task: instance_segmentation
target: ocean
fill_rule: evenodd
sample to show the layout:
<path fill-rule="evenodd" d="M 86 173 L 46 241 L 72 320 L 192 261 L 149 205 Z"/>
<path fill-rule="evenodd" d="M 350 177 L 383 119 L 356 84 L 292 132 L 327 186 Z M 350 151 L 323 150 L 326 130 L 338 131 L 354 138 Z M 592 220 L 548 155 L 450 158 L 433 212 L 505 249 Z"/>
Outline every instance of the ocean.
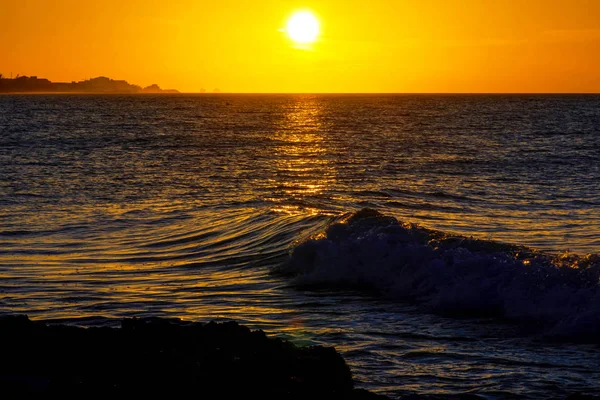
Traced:
<path fill-rule="evenodd" d="M 30 317 L 85 326 L 115 326 L 122 317 L 174 317 L 198 322 L 233 320 L 301 345 L 321 344 L 336 347 L 347 361 L 359 386 L 395 398 L 413 394 L 476 394 L 488 399 L 565 397 L 575 393 L 600 394 L 600 95 L 243 95 L 0 95 L 0 314 L 26 314 Z"/>

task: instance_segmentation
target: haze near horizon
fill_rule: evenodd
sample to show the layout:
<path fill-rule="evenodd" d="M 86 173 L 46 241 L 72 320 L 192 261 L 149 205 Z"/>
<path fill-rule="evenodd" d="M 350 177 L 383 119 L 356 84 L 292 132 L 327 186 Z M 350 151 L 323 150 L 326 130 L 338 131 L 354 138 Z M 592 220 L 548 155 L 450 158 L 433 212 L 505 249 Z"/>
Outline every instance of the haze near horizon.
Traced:
<path fill-rule="evenodd" d="M 132 0 L 126 2 L 110 0 L 94 4 L 63 0 L 50 3 L 40 0 L 27 0 L 19 2 L 4 2 L 0 16 L 0 32 L 4 48 L 0 63 L 0 73 L 40 76 L 55 81 L 76 81 L 103 75 L 147 86 L 154 83 L 185 92 L 198 92 L 202 89 L 220 88 L 223 92 L 434 92 L 473 93 L 600 92 L 600 2 L 589 0 L 534 0 L 530 1 L 442 0 L 405 1 L 375 0 L 368 2 L 334 0 L 249 2 L 238 0 L 225 0 L 215 3 L 181 0 L 173 2 Z M 289 22 L 297 12 L 309 12 L 317 22 L 290 35 Z"/>

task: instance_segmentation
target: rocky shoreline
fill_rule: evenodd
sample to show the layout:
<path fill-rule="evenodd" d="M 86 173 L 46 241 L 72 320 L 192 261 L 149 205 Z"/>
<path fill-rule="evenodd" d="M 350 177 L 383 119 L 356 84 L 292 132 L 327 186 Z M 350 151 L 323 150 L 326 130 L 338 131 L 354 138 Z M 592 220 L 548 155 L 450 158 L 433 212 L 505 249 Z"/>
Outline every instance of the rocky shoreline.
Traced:
<path fill-rule="evenodd" d="M 269 337 L 261 330 L 254 331 L 235 322 L 211 323 L 206 324 L 161 318 L 122 319 L 120 328 L 104 327 L 81 327 L 42 321 L 32 321 L 25 315 L 0 316 L 0 339 L 2 346 L 0 369 L 0 397 L 8 399 L 19 398 L 97 398 L 139 398 L 266 399 L 312 400 L 317 399 L 384 400 L 390 398 L 355 387 L 350 369 L 340 354 L 332 347 L 315 346 L 299 347 L 285 340 Z M 402 400 L 478 400 L 486 398 L 473 394 L 407 395 Z M 589 394 L 572 394 L 566 400 L 591 400 L 600 398 Z"/>
<path fill-rule="evenodd" d="M 32 321 L 25 315 L 0 317 L 0 336 L 3 346 L 0 374 L 0 392 L 4 398 L 20 398 L 27 396 L 94 397 L 98 396 L 135 398 L 165 396 L 169 398 L 195 397 L 208 398 L 308 399 L 312 398 L 335 399 L 386 399 L 362 389 L 355 389 L 350 370 L 344 360 L 334 348 L 318 346 L 301 348 L 279 338 L 270 338 L 262 331 L 253 331 L 234 322 L 204 324 L 183 322 L 176 319 L 123 319 L 120 328 L 98 327 L 86 328 Z"/>

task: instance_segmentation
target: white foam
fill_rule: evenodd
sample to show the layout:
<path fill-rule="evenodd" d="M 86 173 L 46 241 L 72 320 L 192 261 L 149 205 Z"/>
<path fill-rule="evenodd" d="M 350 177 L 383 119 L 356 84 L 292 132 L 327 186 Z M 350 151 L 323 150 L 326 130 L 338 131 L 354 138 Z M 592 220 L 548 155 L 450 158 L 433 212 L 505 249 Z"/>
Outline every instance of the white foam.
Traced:
<path fill-rule="evenodd" d="M 448 235 L 409 224 L 403 224 L 393 218 L 384 216 L 376 211 L 365 209 L 354 214 L 345 221 L 331 225 L 320 237 L 308 240 L 295 247 L 287 263 L 281 267 L 281 272 L 294 276 L 297 284 L 337 287 L 349 287 L 376 291 L 388 298 L 415 302 L 430 312 L 448 314 L 497 316 L 537 323 L 544 327 L 547 334 L 559 336 L 591 338 L 600 335 L 600 257 L 594 256 L 559 259 L 550 255 L 538 253 L 522 247 Z"/>

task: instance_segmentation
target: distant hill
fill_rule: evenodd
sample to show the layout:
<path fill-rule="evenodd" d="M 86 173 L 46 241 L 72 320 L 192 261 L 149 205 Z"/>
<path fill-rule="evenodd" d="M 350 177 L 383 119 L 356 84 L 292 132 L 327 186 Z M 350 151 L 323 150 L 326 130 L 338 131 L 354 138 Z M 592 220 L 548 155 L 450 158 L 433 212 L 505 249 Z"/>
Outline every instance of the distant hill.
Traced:
<path fill-rule="evenodd" d="M 39 78 L 35 76 L 28 77 L 24 76 L 13 79 L 2 78 L 0 74 L 0 93 L 100 93 L 123 94 L 154 93 L 152 94 L 171 93 L 180 93 L 176 90 L 163 90 L 156 84 L 143 88 L 141 86 L 130 84 L 123 80 L 115 80 L 105 77 L 99 77 L 77 82 L 66 83 L 60 82 L 52 82 L 47 79 Z"/>

